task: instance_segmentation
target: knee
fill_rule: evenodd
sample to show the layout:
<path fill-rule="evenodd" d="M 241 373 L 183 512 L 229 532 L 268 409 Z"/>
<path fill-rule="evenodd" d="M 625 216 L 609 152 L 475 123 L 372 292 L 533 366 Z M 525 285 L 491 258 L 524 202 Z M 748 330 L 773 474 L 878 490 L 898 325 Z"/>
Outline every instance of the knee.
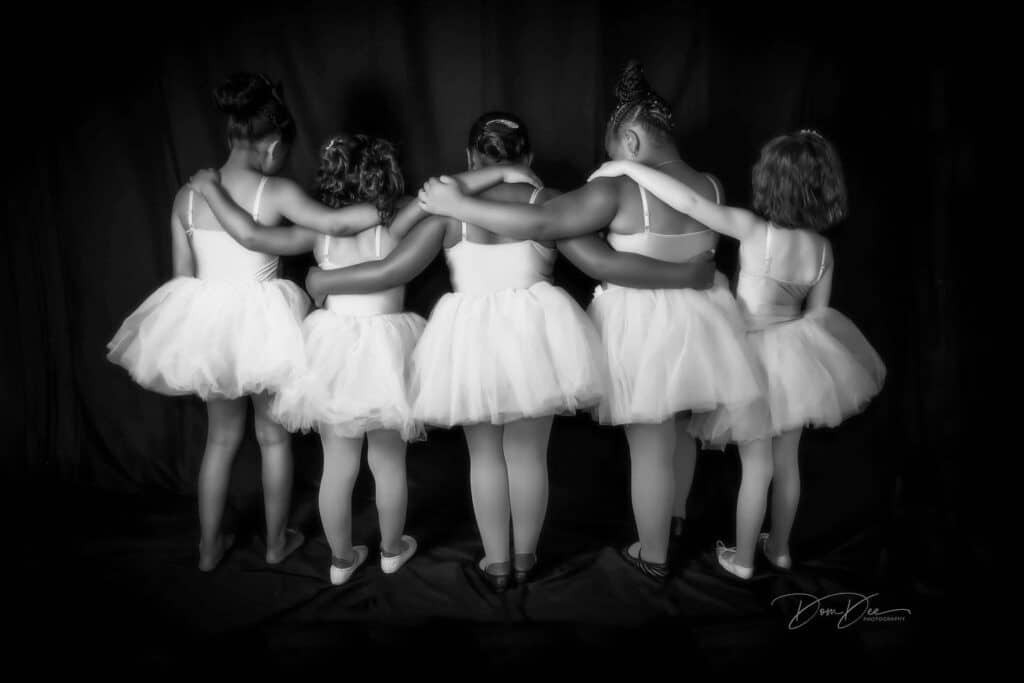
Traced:
<path fill-rule="evenodd" d="M 261 449 L 270 448 L 287 444 L 289 441 L 289 434 L 281 425 L 267 418 L 260 419 L 258 418 L 255 423 L 255 430 L 257 441 Z"/>
<path fill-rule="evenodd" d="M 207 436 L 207 445 L 214 447 L 218 450 L 233 453 L 241 443 L 243 436 L 244 424 L 241 420 L 237 421 L 233 420 L 219 423 L 210 423 Z"/>

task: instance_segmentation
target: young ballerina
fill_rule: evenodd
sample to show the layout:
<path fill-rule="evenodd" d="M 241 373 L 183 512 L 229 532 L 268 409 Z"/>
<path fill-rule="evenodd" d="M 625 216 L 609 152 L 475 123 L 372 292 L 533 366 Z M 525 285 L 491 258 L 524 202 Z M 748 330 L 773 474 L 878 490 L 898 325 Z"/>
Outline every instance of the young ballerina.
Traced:
<path fill-rule="evenodd" d="M 399 286 L 371 293 L 329 296 L 324 310 L 313 311 L 303 323 L 307 370 L 273 397 L 272 415 L 291 431 L 317 429 L 323 442 L 324 466 L 319 498 L 322 523 L 332 552 L 330 579 L 334 585 L 344 584 L 370 555 L 366 546 L 352 546 L 351 499 L 360 464 L 363 441 L 367 441 L 367 460 L 374 476 L 381 537 L 381 569 L 394 574 L 416 552 L 416 539 L 404 534 L 407 499 L 405 468 L 406 442 L 423 437 L 422 424 L 412 416 L 407 384 L 409 359 L 426 323 L 419 315 L 402 312 L 404 287 Z M 332 137 L 321 149 L 316 191 L 320 201 L 333 208 L 360 203 L 376 205 L 379 215 L 377 227 L 350 237 L 331 237 L 300 227 L 265 227 L 254 222 L 217 184 L 217 172 L 208 170 L 195 174 L 189 183 L 202 193 L 223 227 L 246 247 L 280 255 L 315 251 L 320 268 L 332 269 L 384 258 L 397 244 L 390 227 L 405 190 L 395 147 L 389 142 L 360 135 Z M 531 173 L 515 167 L 496 168 L 464 179 L 477 192 L 501 182 L 537 182 Z"/>
<path fill-rule="evenodd" d="M 571 297 L 550 282 L 556 252 L 550 245 L 530 240 L 506 240 L 468 223 L 432 216 L 419 223 L 386 260 L 333 271 L 312 270 L 306 284 L 312 294 L 371 291 L 404 283 L 422 271 L 443 247 L 455 290 L 439 299 L 413 356 L 413 414 L 419 420 L 444 427 L 463 426 L 469 451 L 472 501 L 485 553 L 475 567 L 495 591 L 505 591 L 513 575 L 520 584 L 528 580 L 537 564 L 536 550 L 548 504 L 547 445 L 553 416 L 592 406 L 600 400 L 606 381 L 601 344 L 595 329 Z M 707 263 L 684 266 L 662 263 L 634 255 L 617 255 L 600 241 L 583 239 L 558 246 L 588 273 L 639 287 L 691 284 L 709 287 L 714 269 Z M 466 157 L 470 168 L 482 170 L 533 159 L 526 125 L 517 117 L 501 111 L 482 115 L 471 127 Z M 482 196 L 526 206 L 549 198 L 555 193 L 519 184 L 505 184 L 487 191 Z M 414 215 L 421 210 L 414 205 L 405 210 Z"/>
<path fill-rule="evenodd" d="M 243 248 L 223 231 L 205 203 L 185 186 L 176 194 L 171 219 L 174 278 L 155 291 L 126 319 L 108 345 L 108 359 L 126 368 L 138 384 L 165 395 L 196 394 L 207 403 L 208 430 L 198 485 L 201 534 L 199 568 L 205 572 L 214 569 L 235 539 L 221 528 L 233 459 L 243 435 L 248 399 L 254 403 L 256 436 L 261 450 L 267 538 L 266 561 L 276 565 L 303 543 L 302 533 L 287 528 L 292 481 L 292 462 L 288 433 L 269 416 L 270 395 L 286 384 L 304 365 L 301 321 L 309 301 L 295 284 L 278 278 L 278 257 Z M 378 220 L 372 204 L 333 212 L 305 195 L 294 183 L 282 178 L 268 178 L 281 170 L 295 133 L 295 124 L 278 87 L 260 74 L 235 74 L 214 91 L 218 105 L 228 118 L 227 130 L 230 153 L 220 172 L 229 195 L 251 209 L 252 221 L 273 224 L 286 219 L 339 235 L 370 227 Z"/>
<path fill-rule="evenodd" d="M 660 581 L 668 576 L 668 549 L 677 473 L 692 475 L 695 446 L 686 433 L 686 412 L 709 411 L 719 406 L 742 407 L 763 400 L 755 361 L 743 340 L 742 322 L 734 301 L 724 285 L 698 292 L 678 284 L 645 291 L 627 283 L 612 283 L 600 288 L 590 312 L 602 335 L 611 384 L 596 413 L 602 424 L 624 425 L 630 449 L 632 502 L 640 540 L 621 550 L 624 558 L 644 574 Z M 476 224 L 510 238 L 548 240 L 592 234 L 609 227 L 608 243 L 618 252 L 646 255 L 663 262 L 680 264 L 707 257 L 716 244 L 716 235 L 689 217 L 669 210 L 626 179 L 600 179 L 541 205 L 532 206 L 464 197 L 454 182 L 431 180 L 420 194 L 421 204 L 428 211 Z M 699 187 L 706 196 L 716 196 L 718 187 L 710 177 L 695 171 L 681 160 L 671 135 L 671 114 L 666 102 L 650 89 L 638 64 L 628 65 L 617 87 L 619 103 L 608 124 L 605 144 L 610 158 L 630 158 L 667 171 Z M 763 448 L 747 448 L 743 458 L 745 477 L 766 490 L 770 476 L 770 454 Z M 744 530 L 752 526 L 757 511 L 740 510 Z M 758 528 L 746 532 L 752 555 Z M 743 426 L 756 431 L 756 424 Z"/>
<path fill-rule="evenodd" d="M 776 138 L 765 145 L 753 170 L 754 213 L 709 202 L 686 183 L 647 167 L 626 161 L 613 161 L 601 167 L 592 178 L 626 175 L 672 207 L 695 218 L 717 232 L 740 240 L 740 272 L 736 291 L 749 329 L 748 337 L 768 377 L 774 474 L 771 499 L 771 532 L 759 536 L 759 547 L 770 565 L 787 570 L 792 564 L 789 541 L 800 496 L 798 448 L 803 426 L 833 426 L 861 410 L 881 390 L 886 372 L 883 362 L 867 340 L 849 319 L 828 306 L 835 263 L 829 242 L 820 233 L 842 220 L 847 213 L 847 199 L 840 160 L 832 145 L 817 132 L 806 130 Z M 731 428 L 739 416 L 725 410 L 704 416 L 694 425 L 698 434 L 712 443 L 737 439 Z M 736 562 L 734 549 L 719 547 L 721 561 L 740 570 L 750 567 Z"/>

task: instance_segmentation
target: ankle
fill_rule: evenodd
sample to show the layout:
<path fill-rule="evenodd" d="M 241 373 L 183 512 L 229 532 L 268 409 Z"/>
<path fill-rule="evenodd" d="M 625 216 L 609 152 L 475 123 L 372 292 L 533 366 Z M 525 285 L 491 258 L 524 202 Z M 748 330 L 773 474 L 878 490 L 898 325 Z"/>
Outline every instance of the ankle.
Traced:
<path fill-rule="evenodd" d="M 396 557 L 406 550 L 407 544 L 400 538 L 396 543 L 390 544 L 382 544 L 380 548 L 381 554 L 385 558 Z M 388 549 L 390 548 L 394 548 L 394 550 Z"/>
<path fill-rule="evenodd" d="M 533 553 L 516 553 L 513 558 L 513 563 L 516 570 L 530 570 L 537 562 L 537 556 L 535 552 Z"/>
<path fill-rule="evenodd" d="M 350 548 L 347 553 L 344 553 L 340 555 L 332 555 L 331 564 L 340 569 L 346 569 L 351 567 L 354 563 L 356 559 L 356 555 L 353 549 Z"/>

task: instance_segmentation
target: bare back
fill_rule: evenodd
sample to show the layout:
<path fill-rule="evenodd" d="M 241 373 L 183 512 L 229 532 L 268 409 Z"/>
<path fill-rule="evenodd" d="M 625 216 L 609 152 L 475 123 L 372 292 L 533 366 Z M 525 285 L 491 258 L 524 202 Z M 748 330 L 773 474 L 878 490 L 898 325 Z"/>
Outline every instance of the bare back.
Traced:
<path fill-rule="evenodd" d="M 479 194 L 478 198 L 494 201 L 522 203 L 541 203 L 548 198 L 543 191 L 537 192 L 533 186 L 523 183 L 502 183 Z M 523 241 L 502 236 L 475 225 L 467 224 L 466 234 L 469 240 L 475 243 L 486 244 L 498 244 Z M 450 219 L 444 241 L 444 248 L 450 248 L 462 240 L 462 227 L 460 221 Z M 546 246 L 551 246 L 551 242 L 540 242 Z"/>
<path fill-rule="evenodd" d="M 221 185 L 230 198 L 254 217 L 258 223 L 266 225 L 278 225 L 281 221 L 281 215 L 271 207 L 269 202 L 264 202 L 263 197 L 270 179 L 254 171 L 235 169 L 221 169 Z M 224 231 L 222 226 L 206 202 L 198 195 L 192 206 L 192 224 L 195 230 Z M 185 219 L 182 225 L 188 225 Z"/>
<path fill-rule="evenodd" d="M 644 203 L 639 185 L 625 175 L 616 179 L 619 186 L 619 209 L 609 228 L 613 233 L 630 234 L 640 232 L 643 227 Z M 704 231 L 707 227 L 690 217 L 673 209 L 647 192 L 646 201 L 650 222 L 650 230 L 658 234 L 678 235 Z M 678 161 L 664 165 L 658 169 L 694 189 L 698 194 L 712 201 L 720 202 L 720 192 L 707 174 L 698 172 L 682 161 Z"/>

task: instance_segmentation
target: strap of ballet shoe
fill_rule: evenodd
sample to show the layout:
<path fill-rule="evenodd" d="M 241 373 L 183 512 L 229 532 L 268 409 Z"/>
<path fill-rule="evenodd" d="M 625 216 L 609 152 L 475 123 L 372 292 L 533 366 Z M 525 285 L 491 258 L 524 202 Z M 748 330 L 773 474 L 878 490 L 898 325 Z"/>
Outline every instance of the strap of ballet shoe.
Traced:
<path fill-rule="evenodd" d="M 642 548 L 638 550 L 638 560 L 641 571 L 652 578 L 663 579 L 668 576 L 668 563 L 654 563 L 646 561 L 642 557 Z"/>
<path fill-rule="evenodd" d="M 514 555 L 513 564 L 514 568 L 518 571 L 527 571 L 533 568 L 537 562 L 537 557 L 536 553 L 530 553 L 526 554 L 522 553 L 518 553 Z M 523 562 L 519 562 L 522 558 Z"/>
<path fill-rule="evenodd" d="M 354 566 L 359 557 L 359 553 L 353 550 L 353 557 L 350 561 L 346 561 L 341 558 L 336 557 L 332 555 L 331 561 L 331 565 L 339 569 L 349 569 Z"/>
<path fill-rule="evenodd" d="M 646 561 L 642 557 L 642 549 L 638 549 L 638 556 L 632 556 L 629 551 L 629 546 L 622 549 L 621 553 L 627 560 L 631 564 L 647 577 L 658 580 L 663 580 L 667 578 L 669 574 L 669 568 L 668 563 L 654 563 Z"/>
<path fill-rule="evenodd" d="M 484 573 L 497 577 L 509 576 L 512 572 L 512 564 L 509 560 L 504 562 L 486 564 L 483 569 Z M 506 571 L 492 571 L 492 568 L 502 568 Z"/>

